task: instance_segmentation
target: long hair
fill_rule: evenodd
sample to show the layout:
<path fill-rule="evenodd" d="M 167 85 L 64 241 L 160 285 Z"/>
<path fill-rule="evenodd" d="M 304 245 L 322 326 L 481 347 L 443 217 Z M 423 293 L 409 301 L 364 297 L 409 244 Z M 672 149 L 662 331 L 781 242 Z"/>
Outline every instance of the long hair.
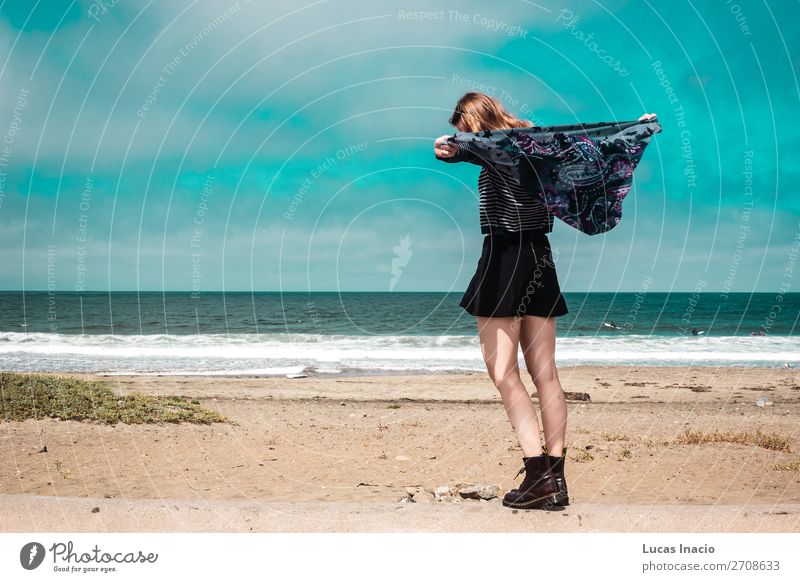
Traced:
<path fill-rule="evenodd" d="M 468 92 L 459 99 L 449 120 L 450 125 L 455 126 L 462 121 L 468 132 L 472 132 L 510 128 L 533 127 L 533 123 L 527 120 L 521 119 L 506 111 L 500 102 L 494 97 L 478 92 Z"/>

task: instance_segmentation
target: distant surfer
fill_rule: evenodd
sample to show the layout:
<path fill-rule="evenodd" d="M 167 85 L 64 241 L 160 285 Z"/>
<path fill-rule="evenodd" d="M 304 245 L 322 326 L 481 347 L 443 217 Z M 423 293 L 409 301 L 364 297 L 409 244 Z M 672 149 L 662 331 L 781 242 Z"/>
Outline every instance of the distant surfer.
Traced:
<path fill-rule="evenodd" d="M 609 322 L 604 322 L 604 326 L 614 329 L 619 329 L 619 328 L 616 323 L 612 320 Z"/>
<path fill-rule="evenodd" d="M 693 335 L 698 336 L 704 334 L 704 331 L 702 330 L 698 330 L 696 327 L 691 329 L 691 331 Z"/>

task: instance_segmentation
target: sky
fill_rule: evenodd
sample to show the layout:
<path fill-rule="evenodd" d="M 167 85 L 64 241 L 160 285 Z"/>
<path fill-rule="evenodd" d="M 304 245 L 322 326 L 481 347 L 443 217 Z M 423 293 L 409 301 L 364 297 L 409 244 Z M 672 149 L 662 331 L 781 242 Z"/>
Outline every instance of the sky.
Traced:
<path fill-rule="evenodd" d="M 476 165 L 443 163 L 433 157 L 433 139 L 456 130 L 446 122 L 459 96 L 473 89 L 496 96 L 508 110 L 539 125 L 624 121 L 655 112 L 664 130 L 651 139 L 624 204 L 621 223 L 608 233 L 589 237 L 557 219 L 550 238 L 562 291 L 799 292 L 800 202 L 794 192 L 800 162 L 796 121 L 800 95 L 797 75 L 800 5 L 795 1 L 590 1 L 426 2 L 187 0 L 5 1 L 0 13 L 0 290 L 378 291 L 464 291 L 477 265 L 481 244 Z"/>

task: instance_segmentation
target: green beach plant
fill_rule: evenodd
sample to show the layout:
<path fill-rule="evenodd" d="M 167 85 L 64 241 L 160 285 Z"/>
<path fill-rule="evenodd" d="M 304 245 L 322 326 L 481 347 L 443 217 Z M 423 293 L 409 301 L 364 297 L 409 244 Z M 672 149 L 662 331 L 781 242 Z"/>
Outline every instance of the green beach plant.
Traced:
<path fill-rule="evenodd" d="M 179 423 L 183 422 L 201 424 L 231 422 L 227 418 L 214 411 L 202 407 L 197 400 L 191 400 L 177 396 L 155 396 L 138 393 L 123 395 L 117 394 L 101 381 L 89 381 L 71 377 L 45 374 L 28 374 L 9 372 L 0 372 L 0 421 L 23 421 L 29 419 L 56 418 L 63 420 L 85 421 L 106 424 Z"/>

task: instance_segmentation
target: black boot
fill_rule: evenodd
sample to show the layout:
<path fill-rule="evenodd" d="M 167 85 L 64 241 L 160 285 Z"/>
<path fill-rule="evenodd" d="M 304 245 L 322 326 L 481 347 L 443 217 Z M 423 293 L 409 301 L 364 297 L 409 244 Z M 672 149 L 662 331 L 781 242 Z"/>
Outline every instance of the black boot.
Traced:
<path fill-rule="evenodd" d="M 564 476 L 564 464 L 566 457 L 566 447 L 562 447 L 562 457 L 548 456 L 551 468 L 562 495 L 561 499 L 557 505 L 562 506 L 566 506 L 570 504 L 566 480 Z"/>
<path fill-rule="evenodd" d="M 524 471 L 526 475 L 519 488 L 508 491 L 505 495 L 502 502 L 504 506 L 522 509 L 547 509 L 557 504 L 561 499 L 561 493 L 551 468 L 548 455 L 542 454 L 534 457 L 523 457 L 524 465 L 517 474 L 517 476 Z"/>

